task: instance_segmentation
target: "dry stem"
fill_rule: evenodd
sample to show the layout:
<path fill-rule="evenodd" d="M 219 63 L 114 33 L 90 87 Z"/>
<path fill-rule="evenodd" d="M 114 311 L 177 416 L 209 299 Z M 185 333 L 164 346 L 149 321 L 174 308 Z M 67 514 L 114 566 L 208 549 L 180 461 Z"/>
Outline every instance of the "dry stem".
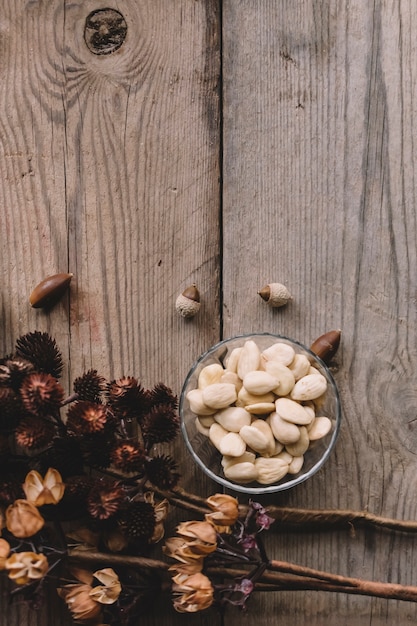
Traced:
<path fill-rule="evenodd" d="M 417 602 L 417 587 L 352 578 L 294 564 L 284 561 L 273 560 L 267 566 L 266 570 L 255 585 L 255 589 L 259 591 L 298 590 L 312 590 L 345 593 L 405 601 Z M 111 566 L 127 566 L 140 569 L 152 569 L 167 572 L 169 565 L 162 561 L 141 557 L 122 555 L 117 555 L 77 549 L 69 550 L 69 562 L 82 562 L 88 564 L 105 563 Z M 217 566 L 207 568 L 207 574 L 216 578 L 229 579 L 245 578 L 248 574 L 246 569 Z"/>
<path fill-rule="evenodd" d="M 266 509 L 269 515 L 279 523 L 291 525 L 295 525 L 299 528 L 315 526 L 332 527 L 360 526 L 412 533 L 417 533 L 417 520 L 403 520 L 375 515 L 367 511 L 358 511 L 347 509 L 305 509 L 267 505 Z M 204 515 L 210 511 L 205 499 L 187 492 L 180 488 L 167 492 L 158 490 L 152 487 L 155 492 L 180 508 Z M 247 514 L 248 505 L 240 505 L 240 511 L 243 518 Z"/>

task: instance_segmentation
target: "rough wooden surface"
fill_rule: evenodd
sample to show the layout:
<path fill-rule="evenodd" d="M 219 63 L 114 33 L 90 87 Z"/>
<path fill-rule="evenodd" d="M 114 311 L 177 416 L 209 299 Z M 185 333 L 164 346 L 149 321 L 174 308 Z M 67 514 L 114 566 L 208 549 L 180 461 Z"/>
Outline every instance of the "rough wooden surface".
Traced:
<path fill-rule="evenodd" d="M 54 335 L 67 361 L 66 384 L 92 366 L 107 376 L 137 374 L 147 386 L 162 379 L 179 393 L 184 376 L 197 356 L 221 337 L 258 330 L 279 332 L 308 344 L 326 329 L 341 328 L 344 336 L 334 372 L 342 397 L 344 420 L 335 454 L 311 481 L 271 501 L 295 506 L 362 509 L 402 519 L 417 519 L 416 486 L 416 252 L 414 115 L 417 83 L 416 54 L 417 10 L 414 1 L 261 0 L 121 0 L 114 6 L 125 18 L 128 35 L 118 51 L 105 55 L 93 54 L 84 41 L 85 20 L 91 11 L 111 6 L 100 1 L 5 0 L 0 18 L 1 81 L 0 86 L 0 224 L 2 239 L 0 302 L 3 353 L 9 351 L 18 335 L 38 328 Z M 349 532 L 269 534 L 269 556 L 348 575 L 415 585 L 416 540 L 402 535 L 353 529 Z M 255 596 L 246 619 L 261 626 L 282 620 L 289 626 L 307 622 L 313 626 L 403 624 L 417 620 L 417 607 L 408 603 L 311 592 Z M 49 313 L 34 311 L 27 302 L 31 288 L 42 278 L 57 271 L 75 272 L 69 295 Z M 53 602 L 37 615 L 18 606 L 0 614 L 0 626 L 71 624 L 65 609 Z M 194 320 L 181 320 L 173 310 L 177 293 L 195 281 L 202 292 L 202 310 Z M 285 282 L 295 298 L 285 309 L 271 310 L 256 293 L 270 281 Z M 184 618 L 173 613 L 168 600 L 142 623 L 221 623 L 214 612 Z M 213 487 L 190 462 L 180 441 L 175 448 L 184 472 L 184 486 L 208 496 Z M 231 626 L 242 618 L 232 607 L 223 621 Z"/>
<path fill-rule="evenodd" d="M 352 507 L 407 519 L 416 517 L 416 392 L 414 371 L 416 359 L 416 236 L 414 172 L 415 33 L 417 13 L 414 2 L 288 2 L 224 1 L 223 6 L 224 149 L 223 260 L 224 334 L 228 335 L 260 329 L 281 332 L 307 343 L 330 328 L 342 328 L 343 340 L 335 375 L 342 394 L 344 421 L 336 453 L 315 478 L 275 501 L 297 506 Z M 404 583 L 416 583 L 412 562 L 416 543 L 408 538 L 358 532 L 353 536 L 338 533 L 277 538 L 269 547 L 276 558 L 286 558 L 334 571 Z M 285 623 L 294 626 L 304 622 L 321 625 L 360 623 L 379 624 L 405 623 L 416 618 L 416 607 L 388 601 L 309 593 L 261 599 L 256 621 L 267 623 L 272 610 L 283 613 Z M 285 310 L 270 310 L 255 298 L 257 289 L 273 279 L 285 283 L 295 298 Z"/>

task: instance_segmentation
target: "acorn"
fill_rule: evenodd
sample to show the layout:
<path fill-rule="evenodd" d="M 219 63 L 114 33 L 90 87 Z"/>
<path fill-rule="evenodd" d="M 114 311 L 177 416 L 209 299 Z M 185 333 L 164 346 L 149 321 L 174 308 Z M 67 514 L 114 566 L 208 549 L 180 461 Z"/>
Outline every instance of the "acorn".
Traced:
<path fill-rule="evenodd" d="M 177 311 L 179 315 L 185 318 L 189 318 L 193 317 L 197 314 L 199 310 L 201 305 L 200 298 L 200 294 L 195 284 L 193 284 L 185 289 L 181 294 L 177 297 L 175 306 Z"/>
<path fill-rule="evenodd" d="M 49 308 L 58 302 L 68 288 L 73 276 L 73 273 L 59 273 L 47 277 L 40 282 L 33 290 L 29 298 L 30 305 L 34 308 Z"/>
<path fill-rule="evenodd" d="M 273 307 L 281 307 L 287 304 L 292 297 L 286 286 L 280 283 L 270 283 L 261 289 L 258 293 L 263 300 L 268 304 Z"/>
<path fill-rule="evenodd" d="M 334 356 L 339 348 L 341 336 L 341 330 L 340 329 L 336 330 L 331 330 L 317 338 L 310 346 L 310 350 L 316 354 L 322 361 L 328 364 Z"/>

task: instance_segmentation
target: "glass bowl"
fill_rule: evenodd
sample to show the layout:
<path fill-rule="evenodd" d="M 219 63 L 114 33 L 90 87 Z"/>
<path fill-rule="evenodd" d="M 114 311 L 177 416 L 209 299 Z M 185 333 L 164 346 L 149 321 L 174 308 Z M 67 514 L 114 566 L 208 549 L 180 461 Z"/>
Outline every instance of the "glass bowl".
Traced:
<path fill-rule="evenodd" d="M 253 333 L 224 340 L 215 345 L 199 357 L 187 375 L 181 392 L 179 406 L 182 433 L 187 447 L 197 465 L 213 480 L 228 489 L 250 495 L 273 493 L 289 489 L 309 479 L 320 469 L 329 457 L 335 445 L 339 431 L 341 419 L 341 406 L 338 390 L 332 375 L 325 363 L 308 348 L 297 341 L 284 336 L 266 333 Z M 269 482 L 268 472 L 262 471 L 260 479 L 249 481 L 250 471 L 243 480 L 225 476 L 223 465 L 232 458 L 228 455 L 224 456 L 212 442 L 215 440 L 214 433 L 210 436 L 210 423 L 217 422 L 215 416 L 222 408 L 206 407 L 206 410 L 196 407 L 195 400 L 190 404 L 191 397 L 200 397 L 203 392 L 188 392 L 225 380 L 230 383 L 230 375 L 220 381 L 216 377 L 220 371 L 219 364 L 224 371 L 237 371 L 233 363 L 238 352 L 248 342 L 256 346 L 261 354 L 275 344 L 279 344 L 277 359 L 288 359 L 292 349 L 296 355 L 304 355 L 303 359 L 297 358 L 298 362 L 307 360 L 314 370 L 309 369 L 308 374 L 321 374 L 325 380 L 325 391 L 317 398 L 305 400 L 297 399 L 297 404 L 303 407 L 303 417 L 305 411 L 309 411 L 313 421 L 304 426 L 301 430 L 310 432 L 314 420 L 318 417 L 326 417 L 328 432 L 320 438 L 312 437 L 308 442 L 308 447 L 300 459 L 291 465 L 291 472 L 279 477 L 273 482 Z M 279 405 L 282 418 L 282 402 L 275 406 L 275 400 L 285 397 L 290 399 L 290 395 L 283 386 L 281 395 L 275 395 L 279 387 L 273 391 L 264 393 L 273 395 L 272 402 L 261 402 L 263 413 L 259 413 L 259 405 L 252 414 L 256 402 L 248 407 L 251 420 L 269 421 L 270 412 L 275 413 L 274 407 Z M 290 463 L 287 448 L 294 452 L 290 445 L 285 446 L 274 437 L 276 448 L 273 453 L 269 449 L 268 458 L 278 456 Z M 250 400 L 240 401 L 240 393 L 238 399 L 231 400 L 224 408 L 247 405 Z M 264 452 L 259 452 L 248 444 L 246 450 L 254 457 L 265 456 Z M 204 373 L 213 372 L 203 381 L 204 374 L 200 377 L 203 368 L 216 363 L 218 367 L 210 368 Z M 294 360 L 285 366 L 293 371 L 296 381 L 298 376 Z M 255 369 L 264 369 L 266 364 L 262 356 L 260 365 Z M 272 401 L 270 396 L 261 395 L 259 399 Z M 246 377 L 244 383 L 249 386 L 250 377 Z M 298 472 L 296 464 L 301 462 L 302 466 Z M 220 398 L 219 403 L 229 401 L 225 398 Z M 266 354 L 269 361 L 271 356 L 270 349 Z M 218 397 L 215 402 L 210 400 L 211 405 L 216 404 Z M 211 387 L 211 396 L 215 388 Z M 204 392 L 207 401 L 209 396 Z M 244 372 L 245 364 L 240 372 Z"/>

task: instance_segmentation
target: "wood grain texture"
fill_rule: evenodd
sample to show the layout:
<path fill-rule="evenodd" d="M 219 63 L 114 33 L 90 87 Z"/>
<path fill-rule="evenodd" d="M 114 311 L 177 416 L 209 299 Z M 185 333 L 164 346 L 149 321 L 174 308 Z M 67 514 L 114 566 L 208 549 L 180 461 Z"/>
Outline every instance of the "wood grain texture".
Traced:
<path fill-rule="evenodd" d="M 414 107 L 416 94 L 415 43 L 417 11 L 413 2 L 343 2 L 336 0 L 262 2 L 225 0 L 223 19 L 224 140 L 223 259 L 224 336 L 259 330 L 286 334 L 308 344 L 324 331 L 341 327 L 343 334 L 335 375 L 342 394 L 344 421 L 335 455 L 313 479 L 275 501 L 299 506 L 340 507 L 351 506 L 405 519 L 416 517 L 416 390 L 414 373 L 416 362 L 416 255 Z M 339 533 L 285 537 L 269 543 L 273 555 L 332 571 L 404 583 L 417 583 L 409 564 L 415 555 L 414 539 L 358 532 L 353 538 Z M 288 624 L 348 624 L 357 623 L 382 624 L 405 623 L 416 618 L 415 606 L 385 601 L 307 593 L 259 599 L 256 607 L 257 623 L 269 623 L 274 610 Z M 258 289 L 272 280 L 285 283 L 295 298 L 285 309 L 271 310 L 257 296 Z"/>
<path fill-rule="evenodd" d="M 121 47 L 110 55 L 94 55 L 84 41 L 85 20 L 91 11 L 110 6 L 103 0 L 4 0 L 0 20 L 0 224 L 3 246 L 0 264 L 1 348 L 9 353 L 18 335 L 38 328 L 54 335 L 65 358 L 64 382 L 69 390 L 74 377 L 93 366 L 105 376 L 138 375 L 146 386 L 162 380 L 179 393 L 184 376 L 197 356 L 221 337 L 259 330 L 283 333 L 308 344 L 326 330 L 342 327 L 342 344 L 333 370 L 341 393 L 345 419 L 335 454 L 311 481 L 270 501 L 296 506 L 356 508 L 405 519 L 416 519 L 416 300 L 416 150 L 415 135 L 417 7 L 413 1 L 311 0 L 119 0 L 114 6 L 126 19 L 127 35 Z M 270 534 L 267 540 L 269 556 L 348 575 L 415 585 L 416 538 L 352 528 L 350 532 Z M 283 620 L 287 626 L 379 625 L 404 624 L 417 620 L 417 608 L 411 604 L 326 593 L 293 592 L 254 596 L 245 620 L 264 626 Z M 66 610 L 52 601 L 37 614 L 19 604 L 9 608 L 2 588 L 0 626 L 72 624 Z M 27 297 L 40 278 L 58 271 L 75 272 L 70 291 L 50 313 L 31 309 Z M 214 610 L 193 616 L 176 615 L 167 596 L 141 624 L 237 624 L 243 616 L 231 606 L 223 621 Z M 194 281 L 202 293 L 202 311 L 192 321 L 180 319 L 173 308 L 177 294 Z M 184 487 L 207 496 L 213 487 L 192 464 L 180 442 L 173 450 L 182 467 Z M 271 280 L 285 283 L 295 298 L 285 309 L 270 310 L 256 292 Z M 221 27 L 223 101 L 219 103 Z M 223 110 L 223 147 L 220 143 L 221 106 Z"/>
<path fill-rule="evenodd" d="M 115 7 L 127 21 L 127 37 L 119 50 L 107 55 L 94 55 L 84 40 L 85 22 L 91 11 L 110 6 L 106 2 L 94 0 L 5 0 L 0 18 L 1 75 L 0 96 L 0 224 L 3 248 L 0 273 L 1 346 L 4 354 L 11 351 L 18 336 L 35 329 L 49 332 L 56 339 L 65 360 L 64 384 L 69 391 L 74 378 L 92 367 L 108 378 L 135 374 L 146 388 L 162 380 L 179 395 L 186 373 L 198 355 L 220 338 L 219 299 L 219 137 L 220 119 L 218 86 L 220 67 L 219 11 L 216 1 L 164 0 L 119 0 Z M 61 270 L 75 273 L 68 295 L 50 312 L 31 310 L 28 301 L 31 290 L 42 278 Z M 51 602 L 51 614 L 27 615 L 23 608 L 0 613 L 1 625 L 71 623 L 66 610 Z M 185 287 L 194 282 L 199 286 L 204 306 L 199 317 L 186 322 L 175 311 L 175 298 Z M 204 481 L 187 460 L 180 441 L 175 453 L 185 475 L 186 486 L 198 490 Z M 168 600 L 150 620 L 172 624 L 179 620 Z M 205 623 L 210 617 L 196 616 L 192 623 Z"/>

